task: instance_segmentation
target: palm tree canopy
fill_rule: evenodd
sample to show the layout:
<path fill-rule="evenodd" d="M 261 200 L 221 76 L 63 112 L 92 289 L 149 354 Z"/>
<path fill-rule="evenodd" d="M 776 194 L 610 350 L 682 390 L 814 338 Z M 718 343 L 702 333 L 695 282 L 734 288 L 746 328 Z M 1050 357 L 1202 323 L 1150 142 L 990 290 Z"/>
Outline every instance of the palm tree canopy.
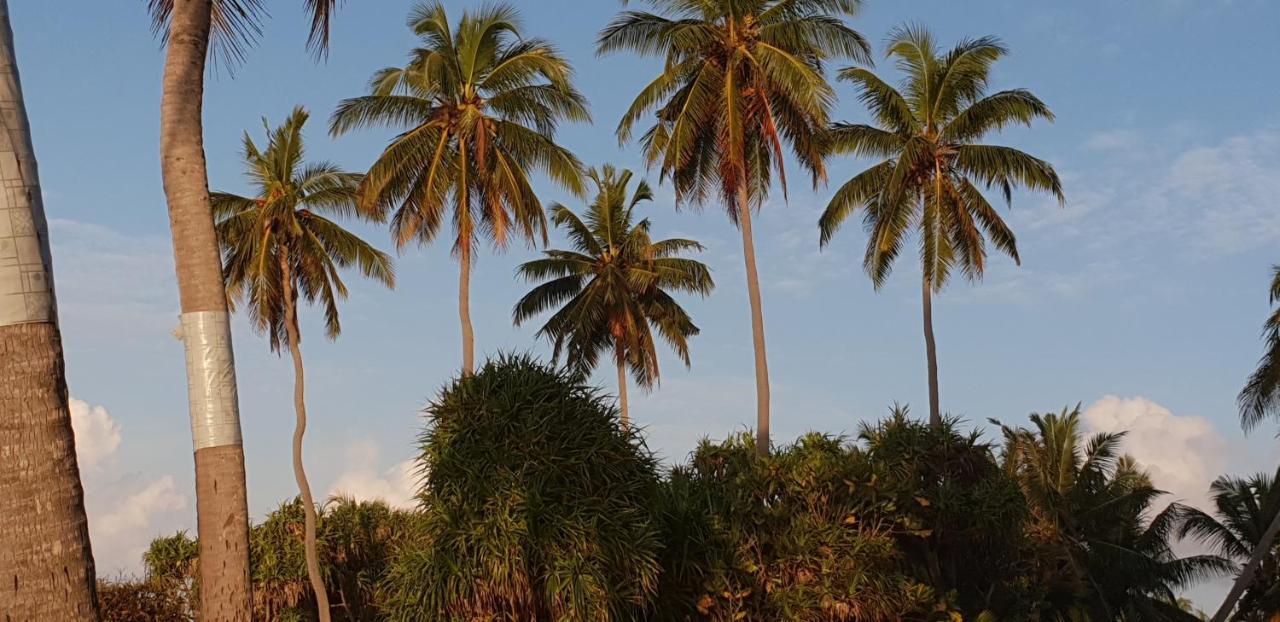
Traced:
<path fill-rule="evenodd" d="M 1251 430 L 1268 417 L 1276 417 L 1280 412 L 1280 308 L 1276 308 L 1264 323 L 1263 335 L 1266 351 L 1238 397 L 1241 422 L 1246 430 Z M 1270 289 L 1270 302 L 1273 306 L 1280 298 L 1280 264 L 1272 267 L 1273 277 Z"/>
<path fill-rule="evenodd" d="M 910 228 L 920 231 L 921 259 L 925 274 L 936 291 L 944 286 L 953 267 L 958 267 L 971 279 L 981 278 L 985 268 L 988 238 L 996 249 L 1020 262 L 1015 235 L 979 189 L 998 189 L 1008 203 L 1015 186 L 1049 192 L 1062 202 L 1064 198 L 1058 175 L 1049 163 L 1014 148 L 977 143 L 987 134 L 1013 124 L 1029 125 L 1036 119 L 1054 119 L 1048 107 L 1028 90 L 1016 89 L 987 93 L 991 66 L 1008 52 L 997 38 L 987 37 L 962 41 L 946 54 L 939 51 L 930 33 L 920 27 L 903 27 L 892 32 L 886 54 L 905 76 L 897 88 L 863 67 L 845 68 L 838 77 L 856 85 L 876 124 L 833 124 L 827 137 L 830 151 L 883 160 L 847 181 L 837 191 L 819 221 L 821 243 L 825 245 L 849 216 L 860 209 L 869 236 L 863 264 L 878 289 L 884 282 Z"/>
<path fill-rule="evenodd" d="M 788 145 L 802 166 L 812 174 L 815 184 L 825 176 L 820 138 L 836 95 L 824 76 L 826 62 L 836 58 L 870 61 L 870 49 L 864 38 L 842 20 L 857 13 L 861 0 L 649 0 L 654 12 L 623 11 L 600 34 L 597 41 L 599 54 L 625 50 L 664 59 L 663 71 L 643 88 L 621 120 L 616 132 L 621 142 L 629 141 L 636 123 L 650 112 L 656 115 L 655 123 L 641 138 L 647 162 L 673 181 L 678 197 L 700 203 L 712 192 L 723 197 L 731 218 L 737 219 L 736 194 L 744 183 L 755 204 L 765 197 L 775 168 L 785 193 L 784 145 Z"/>
<path fill-rule="evenodd" d="M 1248 560 L 1254 548 L 1280 508 L 1280 496 L 1274 497 L 1270 495 L 1280 474 L 1279 470 L 1276 474 L 1258 473 L 1247 479 L 1222 475 L 1210 487 L 1214 516 L 1196 508 L 1187 508 L 1179 532 L 1180 537 L 1190 537 L 1210 547 L 1223 557 L 1242 563 Z M 1275 557 L 1280 562 L 1280 548 Z"/>
<path fill-rule="evenodd" d="M 269 138 L 265 149 L 260 149 L 246 132 L 243 151 L 247 177 L 255 189 L 253 198 L 220 192 L 210 193 L 223 260 L 224 276 L 230 305 L 245 305 L 254 328 L 269 335 L 272 351 L 277 351 L 286 340 L 284 265 L 288 266 L 292 282 L 289 289 L 308 303 L 320 303 L 325 309 L 327 336 L 334 339 L 341 331 L 337 302 L 349 293 L 338 271 L 353 266 L 363 276 L 394 286 L 394 271 L 390 258 L 329 218 L 357 216 L 355 200 L 361 175 L 342 171 L 329 162 L 304 163 L 303 127 L 309 114 L 298 106 L 283 124 L 273 130 L 263 121 Z"/>
<path fill-rule="evenodd" d="M 673 296 L 673 291 L 706 295 L 715 287 L 708 266 L 681 254 L 704 249 L 697 241 L 676 238 L 657 241 L 651 240 L 649 220 L 634 221 L 636 207 L 653 198 L 648 184 L 641 180 L 628 196 L 632 173 L 606 166 L 588 173 L 598 192 L 582 218 L 563 205 L 553 206 L 552 219 L 567 235 L 574 250 L 546 250 L 543 258 L 522 264 L 517 273 L 530 282 L 542 282 L 516 304 L 513 314 L 516 325 L 558 307 L 537 334 L 553 341 L 557 360 L 563 350 L 571 367 L 587 373 L 594 369 L 601 354 L 619 346 L 638 385 L 651 387 L 659 378 L 655 333 L 675 351 L 686 366 L 690 364 L 688 339 L 700 331 Z"/>
<path fill-rule="evenodd" d="M 247 49 L 253 45 L 261 34 L 261 21 L 268 15 L 263 0 L 211 0 L 211 47 L 215 58 L 232 68 L 245 60 Z M 307 46 L 318 57 L 326 56 L 329 48 L 332 17 L 340 0 L 302 0 L 310 24 Z M 174 0 L 147 0 L 148 10 L 152 20 L 152 30 L 163 42 L 168 42 L 169 24 L 174 6 Z"/>
<path fill-rule="evenodd" d="M 582 191 L 581 166 L 576 157 L 553 140 L 555 129 L 561 121 L 589 121 L 585 98 L 572 86 L 573 69 L 554 46 L 543 39 L 522 37 L 517 11 L 504 4 L 466 12 L 452 29 L 443 4 L 425 3 L 413 7 L 407 24 L 421 40 L 406 66 L 382 69 L 372 77 L 369 95 L 343 100 L 331 118 L 331 132 L 336 136 L 357 128 L 383 126 L 403 129 L 371 167 L 360 188 L 361 209 L 380 218 L 393 210 L 392 231 L 398 247 L 413 241 L 430 242 L 440 229 L 451 201 L 459 251 L 478 231 L 504 246 L 513 227 L 526 240 L 545 235 L 545 217 L 528 175 L 540 169 L 556 183 L 580 195 Z"/>
<path fill-rule="evenodd" d="M 1171 546 L 1186 508 L 1175 502 L 1154 513 L 1151 505 L 1166 493 L 1154 487 L 1147 473 L 1130 457 L 1119 452 L 1124 433 L 1101 433 L 1086 437 L 1080 427 L 1079 407 L 1056 414 L 1031 415 L 1032 429 L 1001 427 L 1005 437 L 1004 468 L 1020 482 L 1034 521 L 1032 537 L 1050 550 L 1057 550 L 1065 567 L 1070 568 L 1069 590 L 1088 594 L 1086 601 L 1095 618 L 1158 620 L 1196 620 L 1177 606 L 1177 591 L 1204 579 L 1222 575 L 1230 569 L 1230 562 L 1216 555 L 1177 556 Z"/>

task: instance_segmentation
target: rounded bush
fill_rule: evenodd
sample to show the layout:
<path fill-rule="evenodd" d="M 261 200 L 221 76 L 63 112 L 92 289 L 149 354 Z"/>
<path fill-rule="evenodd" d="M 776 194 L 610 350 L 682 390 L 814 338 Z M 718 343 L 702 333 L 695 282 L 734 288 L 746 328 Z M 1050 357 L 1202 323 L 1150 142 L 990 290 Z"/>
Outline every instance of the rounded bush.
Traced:
<path fill-rule="evenodd" d="M 583 384 L 580 378 L 525 356 L 505 356 L 488 362 L 477 374 L 454 381 L 427 408 L 429 423 L 421 439 L 421 461 L 425 476 L 421 497 L 427 546 L 402 554 L 388 580 L 390 609 L 394 620 L 520 620 L 599 621 L 637 619 L 653 597 L 658 579 L 660 542 L 651 509 L 658 485 L 655 460 L 637 434 L 622 427 L 612 400 Z"/>

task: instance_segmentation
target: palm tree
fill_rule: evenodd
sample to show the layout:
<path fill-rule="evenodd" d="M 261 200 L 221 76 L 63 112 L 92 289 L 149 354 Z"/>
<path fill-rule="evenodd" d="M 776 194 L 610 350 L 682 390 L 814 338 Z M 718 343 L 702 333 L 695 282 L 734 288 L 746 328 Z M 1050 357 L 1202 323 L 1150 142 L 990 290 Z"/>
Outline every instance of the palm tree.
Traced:
<path fill-rule="evenodd" d="M 1266 343 L 1266 351 L 1238 397 L 1241 422 L 1246 431 L 1250 431 L 1267 418 L 1280 419 L 1280 340 L 1280 308 L 1271 314 L 1264 324 L 1264 339 Z M 1224 622 L 1248 587 L 1280 533 L 1280 512 L 1275 512 L 1269 525 L 1255 544 L 1253 554 L 1243 567 L 1223 603 L 1213 618 L 1213 622 Z M 1273 266 L 1273 277 L 1270 290 L 1270 301 L 1273 306 L 1280 297 L 1280 265 Z M 1272 507 L 1280 505 L 1280 485 L 1272 488 L 1267 504 Z"/>
<path fill-rule="evenodd" d="M 1224 476 L 1217 479 L 1211 486 L 1214 516 L 1195 508 L 1186 508 L 1178 531 L 1181 537 L 1191 537 L 1215 550 L 1219 555 L 1232 561 L 1237 577 L 1236 585 L 1243 585 L 1243 589 L 1226 603 L 1217 613 L 1225 620 L 1235 610 L 1234 620 L 1242 622 L 1262 622 L 1280 619 L 1280 548 L 1274 544 L 1274 533 L 1270 544 L 1264 542 L 1280 511 L 1280 498 L 1275 493 L 1280 475 L 1280 470 L 1275 474 L 1259 473 L 1247 479 Z M 1245 578 L 1244 571 L 1250 567 L 1253 572 Z"/>
<path fill-rule="evenodd" d="M 870 50 L 864 38 L 845 24 L 842 18 L 854 15 L 861 0 L 649 0 L 656 13 L 626 10 L 614 19 L 598 36 L 599 54 L 623 50 L 665 59 L 662 72 L 642 89 L 618 125 L 617 136 L 625 144 L 639 119 L 652 111 L 656 123 L 641 138 L 648 164 L 659 168 L 662 178 L 672 180 L 678 200 L 702 205 L 711 194 L 723 200 L 729 218 L 741 231 L 752 323 L 757 399 L 757 453 L 769 453 L 770 397 L 762 305 L 752 226 L 752 209 L 758 209 L 768 195 L 772 174 L 777 174 L 785 196 L 784 142 L 816 184 L 826 178 L 820 137 L 828 124 L 828 112 L 836 96 L 824 76 L 826 61 L 840 57 L 869 62 Z"/>
<path fill-rule="evenodd" d="M 706 295 L 715 287 L 708 268 L 701 262 L 679 256 L 684 251 L 703 249 L 698 242 L 686 239 L 651 240 L 649 219 L 634 221 L 634 211 L 639 204 L 652 200 L 651 188 L 642 180 L 628 199 L 631 171 L 607 166 L 587 173 L 599 191 L 582 219 L 562 204 L 552 207 L 552 220 L 566 231 L 575 250 L 544 250 L 544 258 L 524 263 L 517 272 L 529 282 L 543 282 L 518 301 L 512 315 L 517 325 L 548 310 L 559 307 L 538 332 L 554 342 L 555 359 L 564 350 L 570 366 L 587 375 L 595 368 L 601 354 L 612 350 L 617 370 L 619 396 L 623 426 L 629 425 L 626 368 L 639 386 L 648 388 L 660 381 L 655 335 L 670 345 L 687 367 L 690 363 L 688 339 L 700 331 L 670 293 L 676 291 Z"/>
<path fill-rule="evenodd" d="M 927 357 L 931 425 L 941 426 L 936 349 L 932 320 L 932 295 L 945 286 L 953 268 L 959 268 L 972 280 L 979 280 L 985 271 L 988 237 L 995 248 L 1019 262 L 1015 236 L 978 187 L 999 187 L 1007 203 L 1015 186 L 1047 191 L 1063 201 L 1061 184 L 1051 164 L 1013 148 L 976 143 L 988 133 L 1011 124 L 1029 125 L 1035 118 L 1054 119 L 1050 110 L 1029 91 L 1018 89 L 986 93 L 991 65 L 1008 52 L 998 39 L 989 37 L 963 41 L 941 56 L 929 32 L 915 26 L 894 30 L 886 53 L 906 75 L 898 89 L 864 68 L 852 67 L 842 70 L 838 77 L 856 84 L 877 125 L 837 123 L 828 134 L 830 151 L 884 159 L 846 182 L 835 194 L 820 219 L 821 244 L 825 246 L 848 216 L 861 209 L 869 235 L 863 264 L 877 289 L 883 285 L 911 227 L 918 230 L 922 271 L 923 320 Z"/>
<path fill-rule="evenodd" d="M 147 0 L 154 31 L 167 45 L 162 91 L 160 146 L 163 184 L 169 211 L 182 318 L 196 473 L 197 520 L 201 548 L 202 622 L 243 621 L 251 617 L 248 548 L 248 507 L 229 316 L 209 195 L 202 120 L 205 71 L 211 48 L 229 66 L 244 60 L 244 51 L 258 33 L 264 0 Z M 328 50 L 329 25 L 337 0 L 302 0 L 311 21 L 309 47 L 319 55 Z"/>
<path fill-rule="evenodd" d="M 0 611 L 13 620 L 98 620 L 95 574 L 69 411 L 62 347 L 55 304 L 49 241 L 34 151 L 17 66 L 7 0 L 0 0 L 0 104 L 7 114 L 0 116 L 0 179 L 6 189 L 0 197 L 0 423 L 0 573 L 7 586 L 0 590 Z"/>
<path fill-rule="evenodd" d="M 1131 458 L 1119 452 L 1124 433 L 1102 433 L 1086 438 L 1080 429 L 1079 408 L 1057 414 L 1031 415 L 1033 429 L 1001 427 L 1005 435 L 1004 469 L 1019 482 L 1033 518 L 1029 536 L 1043 549 L 1038 558 L 1049 570 L 1044 584 L 1060 594 L 1084 595 L 1083 602 L 1068 602 L 1068 611 L 1085 612 L 1086 619 L 1197 620 L 1178 606 L 1175 591 L 1228 569 L 1226 560 L 1209 554 L 1178 558 L 1170 544 L 1185 508 L 1175 502 L 1159 512 L 1151 512 L 1154 501 L 1165 493 L 1153 487 L 1149 477 Z"/>
<path fill-rule="evenodd" d="M 337 136 L 359 127 L 384 126 L 404 128 L 371 167 L 360 189 L 360 206 L 366 213 L 381 217 L 394 210 L 390 228 L 398 249 L 415 240 L 424 245 L 435 238 L 451 209 L 455 252 L 460 262 L 459 313 L 462 331 L 462 372 L 469 375 L 474 369 L 474 339 L 469 306 L 471 264 L 478 236 L 486 236 L 499 248 L 505 247 L 513 230 L 526 240 L 545 239 L 545 215 L 528 177 L 533 170 L 544 170 L 554 182 L 580 195 L 582 190 L 581 165 L 571 153 L 554 142 L 554 132 L 560 120 L 589 121 L 585 98 L 571 85 L 572 69 L 555 47 L 543 39 L 522 37 L 517 11 L 506 5 L 496 5 L 465 13 L 452 31 L 444 5 L 436 2 L 415 5 L 407 23 L 421 41 L 406 67 L 382 69 L 372 78 L 369 95 L 344 100 L 332 116 L 331 131 Z"/>
<path fill-rule="evenodd" d="M 348 216 L 356 213 L 356 195 L 361 175 L 343 172 L 328 162 L 305 164 L 302 131 L 309 114 L 297 106 L 283 125 L 273 130 L 267 125 L 268 145 L 261 151 L 247 133 L 244 138 L 244 158 L 248 176 L 257 194 L 252 198 L 219 192 L 211 194 L 218 238 L 222 251 L 228 300 L 233 305 L 244 303 L 255 330 L 267 334 L 273 353 L 287 345 L 294 365 L 294 401 L 296 420 L 292 446 L 294 475 L 300 492 L 305 518 L 305 553 L 308 573 L 321 621 L 329 621 L 329 606 L 316 550 L 316 508 L 303 465 L 302 445 L 307 423 L 304 375 L 297 311 L 298 299 L 325 307 L 326 335 L 333 340 L 341 331 L 337 301 L 347 296 L 347 289 L 339 275 L 339 268 L 355 267 L 363 275 L 393 287 L 394 275 L 390 258 L 325 216 Z"/>

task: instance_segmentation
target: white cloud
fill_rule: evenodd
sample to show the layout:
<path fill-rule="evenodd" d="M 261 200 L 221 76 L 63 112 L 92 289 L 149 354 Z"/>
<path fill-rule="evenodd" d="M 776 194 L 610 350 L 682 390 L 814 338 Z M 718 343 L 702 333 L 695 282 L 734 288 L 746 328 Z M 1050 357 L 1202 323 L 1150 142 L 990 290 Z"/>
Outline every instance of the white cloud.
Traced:
<path fill-rule="evenodd" d="M 1137 131 L 1129 129 L 1113 129 L 1096 132 L 1088 137 L 1083 145 L 1086 149 L 1102 151 L 1114 151 L 1132 149 L 1141 142 L 1141 136 Z"/>
<path fill-rule="evenodd" d="M 81 469 L 93 471 L 102 467 L 104 462 L 113 457 L 120 445 L 122 439 L 119 426 L 111 417 L 103 406 L 93 406 L 81 400 L 72 398 L 68 401 L 76 443 L 77 459 Z"/>
<path fill-rule="evenodd" d="M 1232 137 L 1215 146 L 1194 148 L 1182 153 L 1172 164 L 1167 179 L 1170 204 L 1181 207 L 1191 207 L 1196 217 L 1188 224 L 1197 231 L 1183 231 L 1189 235 L 1195 235 L 1199 249 L 1212 253 L 1227 253 L 1245 251 L 1280 240 L 1280 222 L 1275 217 L 1276 202 L 1280 191 L 1280 132 L 1264 130 L 1252 135 Z"/>
<path fill-rule="evenodd" d="M 97 521 L 97 531 L 108 536 L 117 536 L 151 526 L 153 515 L 161 512 L 186 509 L 187 497 L 178 491 L 174 478 L 167 475 L 151 481 L 139 489 L 119 499 L 113 508 L 99 517 Z"/>
<path fill-rule="evenodd" d="M 99 576 L 107 576 L 121 572 L 135 574 L 141 570 L 141 556 L 153 537 L 167 531 L 175 531 L 187 525 L 190 518 L 187 513 L 188 497 L 180 488 L 172 474 L 152 477 L 136 473 L 122 473 L 118 464 L 117 455 L 123 443 L 122 429 L 105 407 L 92 405 L 82 400 L 71 398 L 69 403 L 89 522 L 91 540 Z"/>
<path fill-rule="evenodd" d="M 1123 443 L 1125 452 L 1134 457 L 1151 474 L 1155 486 L 1170 493 L 1172 500 L 1179 500 L 1205 508 L 1211 482 L 1222 473 L 1228 457 L 1229 447 L 1226 440 L 1214 424 L 1202 417 L 1191 415 L 1178 415 L 1161 405 L 1143 397 L 1129 397 L 1105 396 L 1088 407 L 1082 415 L 1085 423 L 1093 433 L 1128 431 Z"/>
<path fill-rule="evenodd" d="M 416 494 L 420 484 L 416 460 L 407 460 L 385 469 L 379 469 L 380 450 L 374 442 L 366 440 L 353 443 L 346 450 L 346 469 L 335 481 L 329 491 L 329 496 L 344 496 L 360 501 L 380 500 L 393 507 L 408 508 L 416 506 Z"/>

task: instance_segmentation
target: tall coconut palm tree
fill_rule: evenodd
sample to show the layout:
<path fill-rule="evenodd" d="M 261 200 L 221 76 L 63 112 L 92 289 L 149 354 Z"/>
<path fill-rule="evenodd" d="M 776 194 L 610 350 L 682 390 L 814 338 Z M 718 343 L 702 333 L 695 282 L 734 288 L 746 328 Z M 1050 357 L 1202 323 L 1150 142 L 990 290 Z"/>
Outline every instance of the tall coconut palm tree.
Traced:
<path fill-rule="evenodd" d="M 682 252 L 703 250 L 698 242 L 686 239 L 651 240 L 649 219 L 634 220 L 637 206 L 653 199 L 649 184 L 641 180 L 628 199 L 632 171 L 607 166 L 587 173 L 598 189 L 583 218 L 561 204 L 552 207 L 552 220 L 567 233 L 574 250 L 544 250 L 544 257 L 519 266 L 518 274 L 530 282 L 542 282 L 517 303 L 512 315 L 517 326 L 546 311 L 557 309 L 538 332 L 554 343 L 555 358 L 565 351 L 570 367 L 589 375 L 603 354 L 612 350 L 617 374 L 622 423 L 629 426 L 626 369 L 640 387 L 650 388 L 660 380 L 656 340 L 665 340 L 688 367 L 690 363 L 688 339 L 700 331 L 672 295 L 672 291 L 707 295 L 715 287 L 707 265 L 681 256 Z"/>
<path fill-rule="evenodd" d="M 252 198 L 221 192 L 210 195 L 224 262 L 224 275 L 230 304 L 244 304 L 254 328 L 267 335 L 273 353 L 287 346 L 294 366 L 294 401 L 296 421 L 292 444 L 293 466 L 305 516 L 304 542 L 308 574 L 321 620 L 329 621 L 329 606 L 316 549 L 316 509 L 303 464 L 303 440 L 307 424 L 304 371 L 297 311 L 298 300 L 324 306 L 327 337 L 334 339 L 341 331 L 337 301 L 347 295 L 347 289 L 339 274 L 339 268 L 355 267 L 363 276 L 394 286 L 394 275 L 390 258 L 327 217 L 356 215 L 356 195 L 361 175 L 343 172 L 329 162 L 305 164 L 302 129 L 310 115 L 297 106 L 286 121 L 273 131 L 267 124 L 268 144 L 261 150 L 246 132 L 243 153 L 247 175 L 256 193 Z"/>
<path fill-rule="evenodd" d="M 581 164 L 569 151 L 554 142 L 554 132 L 560 121 L 589 121 L 585 98 L 572 86 L 572 67 L 548 41 L 522 35 L 517 12 L 508 5 L 492 5 L 467 13 L 452 28 L 442 3 L 419 3 L 412 10 L 407 24 L 422 41 L 404 68 L 384 68 L 372 78 L 369 95 L 343 100 L 333 115 L 330 129 L 335 136 L 360 127 L 385 126 L 403 129 L 371 167 L 360 189 L 361 209 L 380 218 L 394 210 L 390 230 L 399 249 L 413 241 L 425 244 L 435 239 L 447 217 L 453 219 L 453 250 L 460 263 L 459 309 L 462 337 L 462 372 L 469 375 L 474 369 L 474 337 L 469 308 L 472 261 L 478 239 L 485 236 L 502 249 L 513 233 L 528 240 L 545 239 L 545 215 L 530 182 L 530 173 L 540 169 L 559 185 L 581 195 Z"/>
<path fill-rule="evenodd" d="M 1094 435 L 1086 438 L 1080 428 L 1079 408 L 1057 414 L 1031 415 L 1032 428 L 1002 427 L 1005 439 L 1003 468 L 1019 482 L 1033 519 L 1029 534 L 1042 551 L 1038 557 L 1051 576 L 1044 581 L 1051 591 L 1072 595 L 1063 614 L 1084 612 L 1087 619 L 1192 621 L 1197 619 L 1177 606 L 1176 591 L 1229 568 L 1227 561 L 1214 555 L 1175 556 L 1170 544 L 1185 508 L 1175 503 L 1156 513 L 1151 505 L 1165 493 L 1155 488 L 1147 474 L 1129 457 L 1119 453 L 1124 433 Z"/>
<path fill-rule="evenodd" d="M 1269 418 L 1280 420 L 1280 309 L 1276 309 L 1264 323 L 1265 352 L 1238 397 L 1241 422 L 1246 431 L 1250 431 Z M 1280 534 L 1280 511 L 1273 515 L 1269 525 L 1255 544 L 1251 557 L 1245 563 L 1222 605 L 1213 618 L 1214 622 L 1222 622 L 1227 619 L 1237 602 L 1253 582 L 1253 578 Z M 1270 291 L 1270 301 L 1273 306 L 1280 298 L 1280 265 L 1273 266 L 1273 276 Z M 1271 488 L 1268 504 L 1273 507 L 1280 505 L 1280 485 Z"/>
<path fill-rule="evenodd" d="M 251 617 L 248 548 L 248 507 L 229 317 L 209 196 L 202 119 L 205 72 L 211 49 L 229 66 L 244 60 L 246 47 L 255 40 L 264 11 L 264 0 L 147 0 L 154 31 L 167 45 L 162 89 L 160 143 L 162 176 L 171 226 L 182 317 L 196 473 L 197 521 L 201 551 L 201 618 L 203 622 L 242 621 Z M 311 22 L 308 46 L 319 55 L 328 49 L 330 20 L 338 0 L 302 0 Z"/>
<path fill-rule="evenodd" d="M 1214 510 L 1213 516 L 1196 508 L 1185 508 L 1178 533 L 1183 538 L 1190 537 L 1212 548 L 1219 555 L 1238 565 L 1237 573 L 1252 560 L 1255 551 L 1264 551 L 1258 570 L 1244 583 L 1245 590 L 1239 599 L 1234 619 L 1243 622 L 1266 622 L 1280 619 L 1280 548 L 1273 543 L 1268 546 L 1261 545 L 1262 539 L 1280 511 L 1280 499 L 1274 495 L 1280 476 L 1279 469 L 1275 474 L 1259 473 L 1247 479 L 1225 476 L 1214 481 L 1210 489 Z"/>
<path fill-rule="evenodd" d="M 1051 164 L 1013 148 L 978 143 L 986 134 L 1010 124 L 1028 125 L 1037 118 L 1053 120 L 1052 111 L 1029 91 L 1017 89 L 988 94 L 987 85 L 992 64 L 1008 52 L 998 39 L 987 37 L 963 41 L 943 55 L 929 32 L 916 26 L 894 30 L 886 53 L 906 76 L 897 89 L 864 67 L 842 69 L 838 78 L 855 83 L 876 125 L 838 123 L 829 132 L 830 152 L 884 159 L 848 181 L 835 194 L 819 220 L 821 244 L 825 246 L 848 216 L 860 210 L 869 235 L 863 264 L 877 289 L 883 286 L 909 232 L 914 229 L 919 235 L 922 276 L 922 308 L 928 372 L 930 420 L 935 427 L 941 425 L 936 348 L 932 318 L 932 295 L 944 288 L 953 269 L 958 268 L 973 281 L 981 278 L 985 270 L 988 238 L 994 247 L 1019 262 L 1015 235 L 979 189 L 997 187 L 1009 203 L 1014 186 L 1046 191 L 1063 201 L 1060 181 Z"/>
<path fill-rule="evenodd" d="M 861 0 L 648 0 L 655 12 L 623 11 L 598 36 L 598 52 L 602 54 L 623 50 L 664 59 L 663 71 L 640 91 L 616 130 L 621 143 L 628 140 L 637 121 L 653 112 L 656 122 L 641 138 L 647 162 L 673 183 L 679 201 L 701 205 L 711 196 L 723 201 L 729 218 L 741 231 L 752 323 L 757 399 L 757 452 L 769 452 L 770 396 L 762 303 L 754 246 L 751 210 L 760 208 L 768 193 L 775 173 L 786 193 L 785 144 L 817 183 L 826 177 L 820 141 L 835 94 L 825 78 L 825 63 L 837 57 L 869 62 L 871 53 L 865 39 L 842 21 L 856 12 Z"/>
<path fill-rule="evenodd" d="M 49 240 L 31 135 L 20 82 L 7 0 L 0 0 L 0 105 L 7 113 L 0 116 L 0 178 L 5 189 L 0 196 L 0 585 L 0 610 L 8 619 L 89 621 L 98 619 L 94 569 L 70 415 L 61 340 L 55 304 Z"/>

